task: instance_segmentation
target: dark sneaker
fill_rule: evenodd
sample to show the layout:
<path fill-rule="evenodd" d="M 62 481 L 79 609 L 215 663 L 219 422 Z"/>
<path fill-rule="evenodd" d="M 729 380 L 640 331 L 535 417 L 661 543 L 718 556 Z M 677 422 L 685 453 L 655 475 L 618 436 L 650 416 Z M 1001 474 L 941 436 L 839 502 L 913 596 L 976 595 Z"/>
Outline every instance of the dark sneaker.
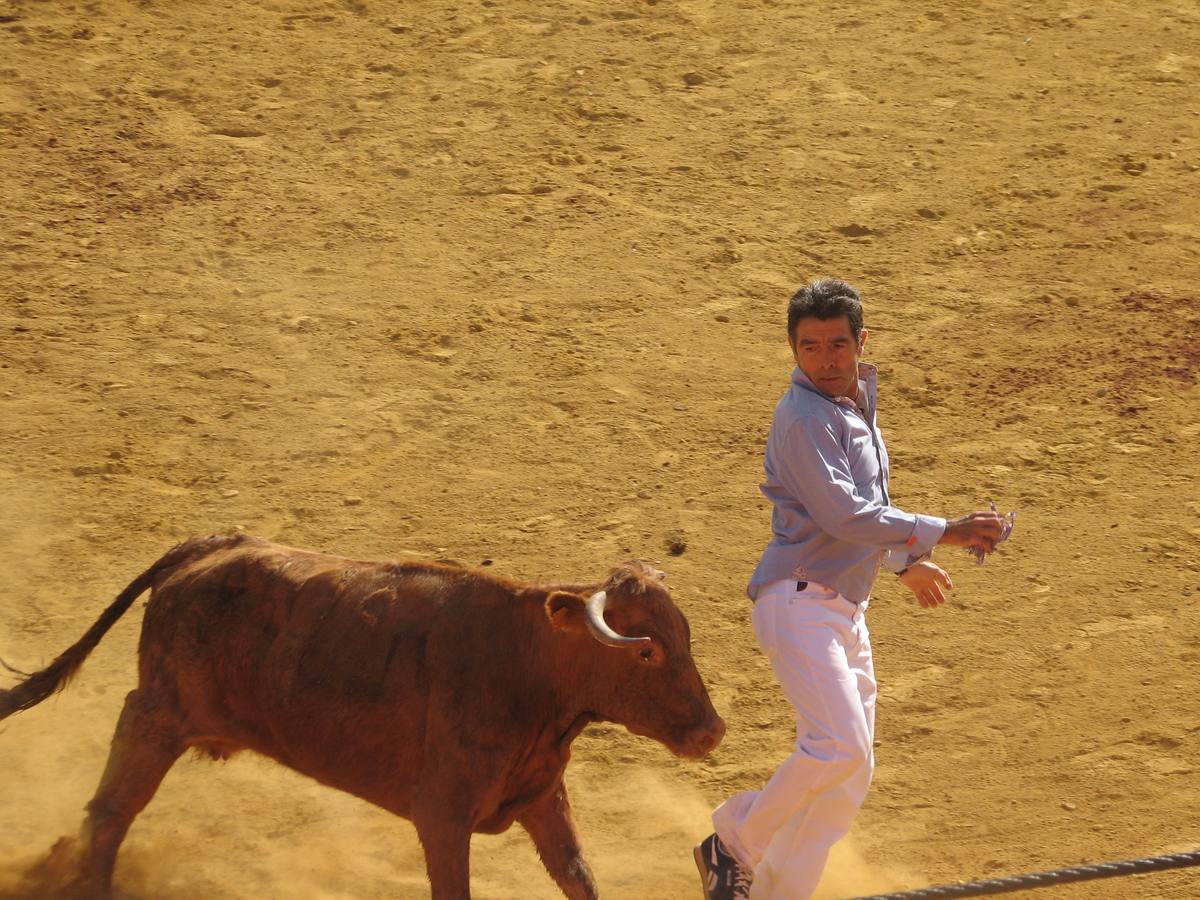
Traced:
<path fill-rule="evenodd" d="M 712 834 L 694 848 L 694 857 L 701 877 L 705 900 L 748 900 L 752 880 L 751 873 L 731 854 L 716 835 Z"/>

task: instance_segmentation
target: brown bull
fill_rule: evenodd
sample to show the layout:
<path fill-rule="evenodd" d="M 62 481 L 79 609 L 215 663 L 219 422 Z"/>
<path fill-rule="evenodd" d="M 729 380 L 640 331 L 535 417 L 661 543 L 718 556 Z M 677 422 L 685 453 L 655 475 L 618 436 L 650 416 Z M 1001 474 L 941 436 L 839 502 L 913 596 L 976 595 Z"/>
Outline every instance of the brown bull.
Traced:
<path fill-rule="evenodd" d="M 596 898 L 597 887 L 577 841 L 563 779 L 573 739 L 591 722 L 610 721 L 661 742 L 678 755 L 699 758 L 718 745 L 724 731 L 690 655 L 688 624 L 654 571 L 634 562 L 616 569 L 604 583 L 536 586 L 439 564 L 352 561 L 236 535 L 192 539 L 176 546 L 128 586 L 81 639 L 46 668 L 0 695 L 0 718 L 40 702 L 62 686 L 139 594 L 152 588 L 139 643 L 139 685 L 125 700 L 105 771 L 82 828 L 74 889 L 108 894 L 117 851 L 134 817 L 146 806 L 174 761 L 190 747 L 220 758 L 248 748 L 413 821 L 424 847 L 433 900 L 469 898 L 469 845 L 472 832 L 500 833 L 517 821 L 527 830 L 552 877 L 570 899 Z"/>

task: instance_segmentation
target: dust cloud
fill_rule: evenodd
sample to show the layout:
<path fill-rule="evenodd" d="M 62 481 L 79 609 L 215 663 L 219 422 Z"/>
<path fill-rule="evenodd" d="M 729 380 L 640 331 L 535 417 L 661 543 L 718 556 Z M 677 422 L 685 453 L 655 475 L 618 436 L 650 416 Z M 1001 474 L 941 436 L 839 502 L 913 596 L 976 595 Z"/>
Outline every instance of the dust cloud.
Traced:
<path fill-rule="evenodd" d="M 576 771 L 568 770 L 568 783 L 576 810 L 576 821 L 584 851 L 592 866 L 603 895 L 619 897 L 695 898 L 698 890 L 698 877 L 692 857 L 692 847 L 711 831 L 710 816 L 713 805 L 693 783 L 671 776 L 669 770 L 617 764 L 604 767 L 581 764 Z"/>
<path fill-rule="evenodd" d="M 134 825 L 118 859 L 114 883 L 116 900 L 228 900 L 248 896 L 269 896 L 283 900 L 339 900 L 425 896 L 428 890 L 422 851 L 411 824 L 341 792 L 325 788 L 270 761 L 248 754 L 220 764 L 189 757 L 181 761 Z M 605 896 L 616 900 L 652 897 L 668 900 L 693 898 L 698 885 L 690 848 L 709 831 L 710 804 L 695 786 L 658 771 L 618 763 L 602 766 L 583 762 L 567 769 L 582 846 Z M 80 776 L 66 780 L 48 807 L 67 811 L 50 817 L 35 810 L 47 797 L 27 798 L 32 821 L 18 842 L 3 838 L 0 850 L 10 861 L 0 867 L 0 900 L 34 900 L 50 896 L 54 873 L 64 870 L 66 841 L 54 852 L 54 865 L 46 866 L 48 851 L 59 835 L 76 833 L 91 786 Z M 479 900 L 554 900 L 562 896 L 544 869 L 530 840 L 518 825 L 500 836 L 476 835 L 472 844 L 473 895 Z M 236 799 L 237 821 L 227 818 L 228 805 Z"/>
<path fill-rule="evenodd" d="M 922 883 L 920 876 L 897 866 L 867 859 L 853 834 L 833 847 L 824 875 L 814 895 L 812 900 L 830 900 L 896 891 Z"/>

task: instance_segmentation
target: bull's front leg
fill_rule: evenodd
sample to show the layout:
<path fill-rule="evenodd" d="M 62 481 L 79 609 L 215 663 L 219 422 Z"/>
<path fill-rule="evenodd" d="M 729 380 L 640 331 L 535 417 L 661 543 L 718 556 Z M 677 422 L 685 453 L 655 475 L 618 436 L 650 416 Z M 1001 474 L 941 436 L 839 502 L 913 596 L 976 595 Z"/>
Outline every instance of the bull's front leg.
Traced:
<path fill-rule="evenodd" d="M 583 857 L 573 822 L 565 786 L 561 782 L 558 787 L 522 813 L 518 820 L 531 837 L 548 872 L 570 900 L 597 900 L 598 891 L 592 872 Z"/>
<path fill-rule="evenodd" d="M 412 819 L 423 847 L 431 890 L 431 900 L 470 900 L 469 859 L 470 853 L 471 823 L 468 804 L 461 797 L 453 798 L 430 791 L 414 805 Z"/>
<path fill-rule="evenodd" d="M 427 872 L 431 888 L 431 900 L 470 900 L 469 861 L 470 829 L 464 825 L 442 821 L 415 821 L 425 855 Z"/>

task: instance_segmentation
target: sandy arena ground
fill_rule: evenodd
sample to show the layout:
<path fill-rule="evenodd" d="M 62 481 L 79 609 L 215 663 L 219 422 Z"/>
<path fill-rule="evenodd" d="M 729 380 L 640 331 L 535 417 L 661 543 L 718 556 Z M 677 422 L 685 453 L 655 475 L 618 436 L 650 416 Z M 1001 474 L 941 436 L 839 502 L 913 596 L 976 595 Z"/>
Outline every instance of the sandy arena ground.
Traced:
<path fill-rule="evenodd" d="M 948 608 L 922 612 L 889 577 L 879 583 L 871 615 L 882 694 L 876 786 L 824 887 L 826 898 L 1200 847 L 1200 564 L 1200 389 L 1200 10 L 1192 0 L 937 3 L 671 0 L 606 1 L 0 0 L 0 292 L 0 656 L 25 669 L 41 666 L 75 640 L 132 577 L 181 537 L 234 527 L 296 545 L 370 557 L 446 557 L 520 577 L 597 576 L 630 555 L 661 560 L 695 633 L 695 655 L 731 731 L 711 759 L 691 764 L 617 728 L 593 728 L 579 742 L 569 776 L 585 847 L 608 900 L 696 900 L 690 844 L 707 833 L 707 810 L 733 791 L 760 784 L 792 745 L 790 713 L 755 646 L 742 590 L 770 528 L 757 483 L 769 415 L 789 376 L 781 315 L 791 290 L 814 275 L 841 274 L 864 290 L 899 505 L 954 516 L 994 500 L 1020 514 L 1015 540 L 978 569 L 963 553 L 939 553 L 959 585 Z M 181 760 L 131 832 L 116 874 L 123 900 L 403 898 L 428 896 L 413 827 L 249 754 L 226 764 Z M 74 831 L 97 781 L 124 693 L 133 686 L 141 603 L 117 625 L 64 694 L 0 725 L 0 884 L 8 885 L 60 835 Z M 485 900 L 559 897 L 522 832 L 474 841 L 474 895 Z M 1200 897 L 1196 869 L 1045 892 L 1047 898 Z"/>

